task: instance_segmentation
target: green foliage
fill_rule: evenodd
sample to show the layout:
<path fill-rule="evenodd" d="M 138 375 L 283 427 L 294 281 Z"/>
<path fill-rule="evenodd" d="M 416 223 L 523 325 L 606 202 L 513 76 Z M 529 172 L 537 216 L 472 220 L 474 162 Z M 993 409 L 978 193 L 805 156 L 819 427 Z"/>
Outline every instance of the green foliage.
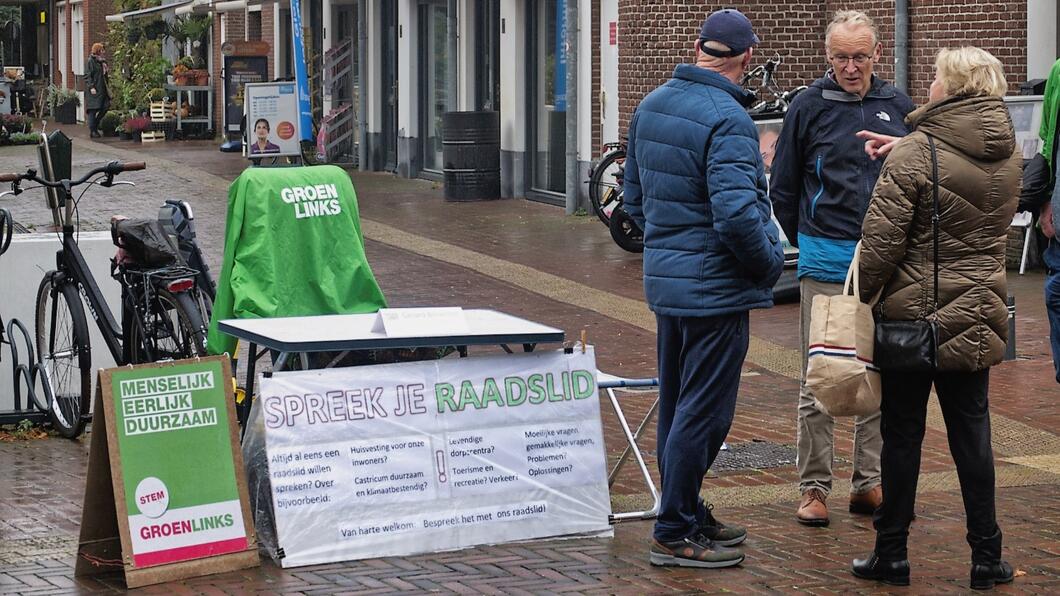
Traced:
<path fill-rule="evenodd" d="M 140 39 L 137 43 L 130 43 L 127 34 L 130 26 L 124 23 L 109 23 L 106 44 L 110 53 L 111 75 L 109 79 L 112 105 L 116 110 L 126 110 L 146 107 L 149 103 L 151 90 L 164 87 L 166 74 L 170 69 L 170 63 L 161 55 L 161 40 Z"/>
<path fill-rule="evenodd" d="M 122 122 L 122 118 L 120 114 L 116 112 L 111 111 L 106 113 L 100 122 L 99 127 L 101 133 L 107 136 L 111 136 L 115 134 L 117 128 Z"/>
<path fill-rule="evenodd" d="M 47 104 L 51 113 L 54 114 L 57 107 L 72 101 L 76 105 L 80 105 L 80 98 L 78 94 L 75 90 L 55 85 L 50 85 L 47 89 Z"/>

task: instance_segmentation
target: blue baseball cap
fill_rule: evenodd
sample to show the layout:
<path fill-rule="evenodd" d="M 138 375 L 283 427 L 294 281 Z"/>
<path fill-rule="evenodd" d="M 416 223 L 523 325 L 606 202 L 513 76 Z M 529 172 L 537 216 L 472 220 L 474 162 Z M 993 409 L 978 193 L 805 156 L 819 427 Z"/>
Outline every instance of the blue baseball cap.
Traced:
<path fill-rule="evenodd" d="M 702 25 L 699 37 L 701 50 L 717 57 L 737 56 L 761 41 L 753 31 L 751 22 L 746 16 L 736 9 L 723 9 L 711 13 Z M 705 47 L 704 41 L 715 41 L 724 44 L 730 48 L 732 52 L 722 52 Z"/>

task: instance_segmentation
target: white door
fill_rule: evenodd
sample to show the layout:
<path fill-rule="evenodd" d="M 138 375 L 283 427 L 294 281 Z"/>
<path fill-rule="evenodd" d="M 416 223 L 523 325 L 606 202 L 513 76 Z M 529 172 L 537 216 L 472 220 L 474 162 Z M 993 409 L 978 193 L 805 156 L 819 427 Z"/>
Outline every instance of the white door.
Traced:
<path fill-rule="evenodd" d="M 602 0 L 600 22 L 601 32 L 600 36 L 601 48 L 601 99 L 600 104 L 602 123 L 602 141 L 606 143 L 619 141 L 620 132 L 618 126 L 618 45 L 621 32 L 618 29 L 618 0 Z M 622 137 L 626 132 L 622 131 Z"/>
<path fill-rule="evenodd" d="M 59 12 L 57 24 L 58 50 L 58 72 L 64 82 L 64 87 L 73 88 L 73 81 L 67 81 L 67 68 L 68 64 L 67 55 L 68 40 L 67 35 L 67 21 L 68 7 L 65 5 L 59 7 L 58 12 Z"/>

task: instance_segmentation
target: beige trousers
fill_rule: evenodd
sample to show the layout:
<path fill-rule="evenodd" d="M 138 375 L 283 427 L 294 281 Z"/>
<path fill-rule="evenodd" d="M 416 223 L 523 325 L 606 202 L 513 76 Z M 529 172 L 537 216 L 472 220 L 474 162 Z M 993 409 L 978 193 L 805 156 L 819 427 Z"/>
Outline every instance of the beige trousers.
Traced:
<path fill-rule="evenodd" d="M 800 493 L 817 487 L 826 497 L 832 488 L 832 468 L 834 444 L 834 419 L 819 409 L 813 396 L 805 384 L 811 308 L 813 297 L 819 294 L 838 295 L 843 291 L 842 284 L 823 282 L 804 277 L 800 281 L 800 328 L 802 373 L 798 406 L 797 433 L 797 466 L 799 474 Z M 852 492 L 859 494 L 867 492 L 880 484 L 880 456 L 882 445 L 882 438 L 880 430 L 880 414 L 878 410 L 869 416 L 855 417 Z"/>

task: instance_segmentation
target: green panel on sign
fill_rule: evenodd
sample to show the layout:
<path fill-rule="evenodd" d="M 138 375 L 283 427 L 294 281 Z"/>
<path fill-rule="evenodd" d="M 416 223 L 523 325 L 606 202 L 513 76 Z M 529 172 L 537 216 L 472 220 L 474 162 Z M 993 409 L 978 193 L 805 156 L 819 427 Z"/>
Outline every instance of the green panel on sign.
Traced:
<path fill-rule="evenodd" d="M 127 508 L 130 516 L 140 512 L 136 497 L 137 486 L 145 477 L 159 478 L 169 490 L 169 510 L 239 499 L 231 448 L 222 361 L 201 361 L 157 368 L 113 370 L 111 397 L 113 402 Z"/>

